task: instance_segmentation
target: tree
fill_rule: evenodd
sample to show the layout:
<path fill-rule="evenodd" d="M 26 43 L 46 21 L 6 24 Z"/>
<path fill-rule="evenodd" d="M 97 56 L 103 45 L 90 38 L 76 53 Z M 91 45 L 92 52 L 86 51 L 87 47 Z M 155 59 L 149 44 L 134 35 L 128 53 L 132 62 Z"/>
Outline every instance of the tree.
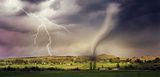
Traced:
<path fill-rule="evenodd" d="M 153 62 L 156 63 L 160 63 L 160 57 L 159 59 L 158 57 L 154 59 Z"/>
<path fill-rule="evenodd" d="M 131 62 L 131 59 L 127 58 L 126 61 L 127 62 Z"/>
<path fill-rule="evenodd" d="M 139 59 L 137 59 L 136 58 L 135 63 L 143 63 L 143 61 Z"/>
<path fill-rule="evenodd" d="M 116 66 L 118 68 L 120 68 L 120 64 L 118 62 Z"/>

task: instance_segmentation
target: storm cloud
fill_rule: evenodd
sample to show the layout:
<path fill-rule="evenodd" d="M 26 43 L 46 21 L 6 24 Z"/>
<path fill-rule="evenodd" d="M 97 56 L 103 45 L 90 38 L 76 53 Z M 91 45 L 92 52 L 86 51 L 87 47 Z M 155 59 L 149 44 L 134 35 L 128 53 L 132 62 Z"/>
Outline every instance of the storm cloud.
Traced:
<path fill-rule="evenodd" d="M 104 21 L 106 14 L 106 9 L 109 4 L 113 2 L 121 3 L 120 7 L 121 11 L 118 15 L 118 21 L 115 28 L 111 32 L 108 37 L 105 38 L 100 44 L 97 49 L 98 54 L 104 53 L 119 56 L 124 56 L 126 57 L 131 56 L 154 55 L 160 55 L 160 34 L 159 36 L 160 30 L 160 0 L 92 0 L 94 1 L 88 0 L 13 0 L 1 0 L 0 3 L 0 37 L 0 57 L 21 56 L 28 56 L 47 55 L 45 51 L 46 51 L 45 46 L 47 37 L 43 30 L 41 35 L 39 35 L 38 42 L 38 46 L 33 45 L 33 36 L 36 32 L 36 30 L 40 22 L 36 19 L 27 16 L 20 8 L 22 8 L 28 12 L 33 13 L 39 16 L 45 17 L 56 24 L 65 26 L 70 32 L 70 34 L 60 30 L 57 31 L 57 27 L 47 22 L 47 28 L 51 34 L 54 41 L 54 45 L 52 45 L 53 54 L 58 55 L 79 55 L 88 54 L 89 45 L 96 34 L 99 30 Z"/>

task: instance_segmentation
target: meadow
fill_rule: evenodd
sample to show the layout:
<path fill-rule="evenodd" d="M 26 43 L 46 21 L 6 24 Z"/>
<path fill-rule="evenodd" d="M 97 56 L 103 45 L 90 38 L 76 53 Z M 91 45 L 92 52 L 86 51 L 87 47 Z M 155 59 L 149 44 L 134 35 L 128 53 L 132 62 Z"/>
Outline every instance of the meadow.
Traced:
<path fill-rule="evenodd" d="M 44 64 L 46 65 L 40 64 L 18 64 L 6 65 L 0 66 L 0 68 L 5 68 L 9 67 L 14 68 L 18 68 L 22 69 L 28 67 L 29 68 L 34 67 L 45 68 L 43 69 L 48 68 L 53 68 L 66 69 L 64 70 L 71 69 L 76 69 L 77 68 L 83 70 L 88 70 L 90 66 L 89 67 L 89 62 L 85 63 L 68 63 L 70 62 L 63 64 L 53 64 L 55 65 L 51 64 Z M 105 69 L 110 68 L 116 68 L 117 67 L 117 63 L 104 63 L 98 62 L 97 65 L 97 69 L 100 68 L 105 68 L 103 69 L 107 68 Z M 119 64 L 121 67 L 131 65 L 128 63 L 119 63 Z"/>
<path fill-rule="evenodd" d="M 46 56 L 47 57 L 43 56 L 45 57 L 31 57 L 19 58 L 15 58 L 1 59 L 0 62 L 0 71 L 14 71 L 21 70 L 19 71 L 26 70 L 35 70 L 39 71 L 46 70 L 80 70 L 89 70 L 90 68 L 90 61 L 89 57 L 83 56 L 48 56 L 50 57 Z M 147 59 L 134 58 L 130 59 L 126 58 L 122 58 L 106 55 L 101 55 L 97 57 L 96 65 L 96 69 L 99 70 L 113 70 L 117 68 L 120 70 L 160 70 L 160 58 L 156 58 L 156 57 L 152 59 L 148 59 L 148 56 Z"/>
<path fill-rule="evenodd" d="M 89 57 L 82 56 L 76 57 L 78 56 L 59 56 L 35 57 L 15 58 L 1 59 L 0 62 L 0 77 L 160 77 L 160 60 L 159 58 L 149 59 L 144 59 L 136 58 L 128 59 L 116 57 L 106 55 L 102 55 L 97 57 L 96 68 L 96 70 L 94 70 L 90 69 L 90 61 Z M 116 68 L 118 68 L 118 70 L 113 70 Z"/>

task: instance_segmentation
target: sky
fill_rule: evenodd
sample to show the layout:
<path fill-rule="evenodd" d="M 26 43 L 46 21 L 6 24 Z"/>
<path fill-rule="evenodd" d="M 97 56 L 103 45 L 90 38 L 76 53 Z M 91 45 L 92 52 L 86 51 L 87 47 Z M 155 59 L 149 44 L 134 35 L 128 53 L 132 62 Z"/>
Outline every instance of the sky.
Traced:
<path fill-rule="evenodd" d="M 159 36 L 160 30 L 160 0 L 13 0 L 0 0 L 0 58 L 15 57 L 38 56 L 47 56 L 49 51 L 54 55 L 62 55 L 64 56 L 69 55 L 73 56 L 82 55 L 88 55 L 92 53 L 90 50 L 90 46 L 93 40 L 97 35 L 100 31 L 103 25 L 106 25 L 105 20 L 110 16 L 106 14 L 107 7 L 112 3 L 119 3 L 119 11 L 114 20 L 110 21 L 114 23 L 114 26 L 110 32 L 105 34 L 103 40 L 101 40 L 96 48 L 97 54 L 103 54 L 103 53 L 122 57 L 145 56 L 143 55 L 160 56 L 160 34 Z M 46 26 L 44 27 L 38 28 L 43 24 Z M 36 38 L 37 30 L 39 28 L 37 37 Z M 48 51 L 47 45 L 50 47 Z M 47 33 L 47 32 L 49 32 L 49 37 Z M 36 45 L 34 43 L 36 39 Z"/>

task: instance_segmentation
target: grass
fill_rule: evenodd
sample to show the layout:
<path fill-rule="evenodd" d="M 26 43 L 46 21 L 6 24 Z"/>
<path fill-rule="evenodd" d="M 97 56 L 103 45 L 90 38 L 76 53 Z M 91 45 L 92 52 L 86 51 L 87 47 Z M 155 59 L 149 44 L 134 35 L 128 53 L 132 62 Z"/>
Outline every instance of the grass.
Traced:
<path fill-rule="evenodd" d="M 38 64 L 18 64 L 6 65 L 0 66 L 0 68 L 8 67 L 9 66 L 13 68 L 18 68 L 31 67 L 35 67 L 36 66 L 40 68 L 49 68 L 53 67 L 53 68 L 68 69 L 73 69 L 78 67 L 80 69 L 89 69 L 89 63 L 68 63 L 64 64 L 53 64 L 55 65 L 51 64 L 44 64 L 46 65 Z M 116 67 L 116 64 L 118 63 L 104 63 L 98 62 L 97 64 L 97 68 L 101 68 L 103 66 L 104 67 L 108 67 L 112 68 Z M 129 64 L 124 63 L 120 63 L 120 66 L 123 67 L 129 65 Z"/>
<path fill-rule="evenodd" d="M 131 71 L 133 72 L 129 71 L 88 71 L 90 72 L 84 71 L 52 71 L 54 72 L 50 71 L 43 71 L 41 72 L 0 72 L 0 77 L 160 77 L 160 72 L 156 71 Z"/>

